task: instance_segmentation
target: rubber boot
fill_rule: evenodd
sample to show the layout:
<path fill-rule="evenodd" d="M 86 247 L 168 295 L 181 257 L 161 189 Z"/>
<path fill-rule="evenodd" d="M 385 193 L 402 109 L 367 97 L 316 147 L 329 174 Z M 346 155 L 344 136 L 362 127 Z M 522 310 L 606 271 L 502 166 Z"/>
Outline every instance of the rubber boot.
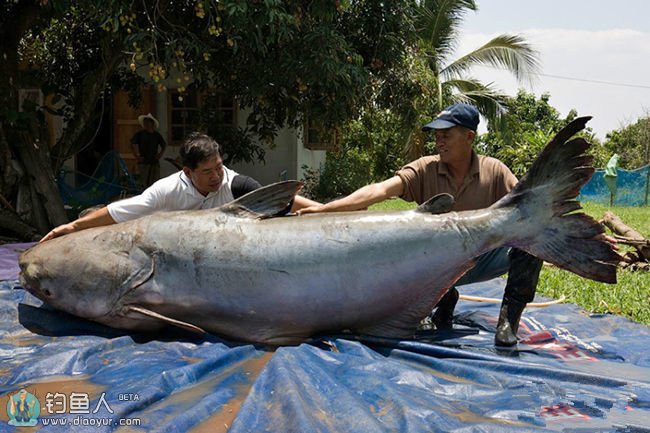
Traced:
<path fill-rule="evenodd" d="M 436 311 L 434 313 L 431 318 L 431 322 L 435 327 L 435 329 L 451 329 L 453 325 L 453 316 L 454 310 L 459 298 L 459 291 L 453 286 L 441 299 L 437 305 Z"/>
<path fill-rule="evenodd" d="M 533 300 L 536 290 L 543 261 L 521 250 L 513 248 L 510 253 L 510 264 L 507 282 L 498 320 L 495 338 L 495 344 L 499 346 L 512 346 L 518 343 L 516 335 L 519 327 L 519 322 L 523 311 L 527 303 Z"/>
<path fill-rule="evenodd" d="M 512 346 L 516 345 L 518 341 L 516 336 L 518 329 L 521 316 L 524 309 L 525 309 L 526 303 L 515 301 L 504 297 L 500 310 L 495 337 L 495 344 L 498 346 Z"/>

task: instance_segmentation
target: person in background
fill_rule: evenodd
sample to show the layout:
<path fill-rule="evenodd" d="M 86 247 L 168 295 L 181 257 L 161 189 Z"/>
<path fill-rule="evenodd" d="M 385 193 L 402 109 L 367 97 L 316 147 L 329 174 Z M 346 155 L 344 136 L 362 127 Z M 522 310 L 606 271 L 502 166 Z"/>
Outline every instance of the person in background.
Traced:
<path fill-rule="evenodd" d="M 134 134 L 130 141 L 133 153 L 138 163 L 138 172 L 140 176 L 140 183 L 142 188 L 147 188 L 160 178 L 160 159 L 163 155 L 166 148 L 166 143 L 163 137 L 157 130 L 159 126 L 158 120 L 150 113 L 138 116 L 138 121 L 143 128 Z"/>
<path fill-rule="evenodd" d="M 106 206 L 81 217 L 72 222 L 58 226 L 43 237 L 40 242 L 44 242 L 56 237 L 88 228 L 124 222 L 161 211 L 192 210 L 216 208 L 259 188 L 261 184 L 251 177 L 241 175 L 223 165 L 218 143 L 212 138 L 204 134 L 194 133 L 187 137 L 180 150 L 182 169 L 156 182 L 139 195 L 111 203 Z M 291 206 L 291 211 L 320 204 L 301 196 L 296 196 Z"/>
<path fill-rule="evenodd" d="M 445 108 L 434 120 L 423 127 L 423 131 L 434 131 L 438 155 L 423 157 L 406 165 L 390 179 L 363 187 L 346 197 L 324 204 L 319 204 L 302 209 L 298 213 L 349 211 L 365 209 L 371 205 L 393 197 L 398 197 L 421 204 L 439 193 L 449 193 L 455 198 L 454 211 L 474 210 L 488 207 L 505 195 L 515 186 L 517 180 L 507 166 L 497 159 L 476 154 L 472 147 L 479 121 L 479 112 L 473 105 L 458 103 Z M 454 284 L 459 285 L 483 281 L 508 273 L 508 278 L 497 324 L 495 343 L 502 346 L 511 346 L 517 343 L 516 336 L 521 315 L 527 303 L 533 301 L 543 261 L 521 250 L 503 247 L 486 253 L 475 260 L 475 265 Z M 430 319 L 437 329 L 451 328 L 454 309 L 459 297 L 457 287 L 451 287 L 438 304 Z"/>

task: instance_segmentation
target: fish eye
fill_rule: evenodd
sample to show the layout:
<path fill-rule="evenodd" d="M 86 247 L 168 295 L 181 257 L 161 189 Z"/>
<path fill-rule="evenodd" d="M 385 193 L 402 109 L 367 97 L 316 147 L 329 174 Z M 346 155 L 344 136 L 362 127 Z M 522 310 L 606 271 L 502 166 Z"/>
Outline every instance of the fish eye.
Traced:
<path fill-rule="evenodd" d="M 42 292 L 45 296 L 49 298 L 52 297 L 52 292 L 48 289 L 44 289 Z"/>

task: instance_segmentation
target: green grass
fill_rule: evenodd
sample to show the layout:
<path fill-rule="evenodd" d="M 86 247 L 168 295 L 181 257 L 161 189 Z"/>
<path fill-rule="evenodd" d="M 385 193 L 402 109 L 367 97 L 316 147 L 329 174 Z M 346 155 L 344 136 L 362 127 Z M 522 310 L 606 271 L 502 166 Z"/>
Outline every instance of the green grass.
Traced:
<path fill-rule="evenodd" d="M 562 296 L 566 296 L 566 302 L 574 303 L 593 313 L 608 313 L 620 315 L 640 323 L 650 325 L 650 271 L 631 271 L 620 268 L 617 274 L 618 282 L 613 285 L 595 282 L 549 265 L 543 267 L 537 291 L 541 295 L 557 299 Z M 616 214 L 625 223 L 646 237 L 650 239 L 650 207 L 611 207 L 590 203 L 582 203 L 584 212 L 599 220 L 603 217 L 604 213 L 609 210 Z M 393 199 L 371 206 L 371 210 L 401 210 L 412 209 L 415 205 L 399 199 Z M 620 250 L 624 251 L 626 247 L 622 246 Z"/>
<path fill-rule="evenodd" d="M 554 298 L 558 298 L 564 295 L 568 302 L 579 305 L 589 312 L 618 314 L 640 323 L 650 325 L 650 271 L 631 271 L 624 269 L 619 269 L 617 276 L 617 284 L 613 285 L 595 282 L 578 276 L 572 273 L 550 266 L 545 266 L 542 271 L 538 287 L 538 294 Z M 633 228 L 647 238 L 650 237 L 650 207 L 611 207 L 590 203 L 582 203 L 585 212 L 596 219 L 602 219 L 605 212 L 609 210 L 622 219 L 624 223 Z M 625 250 L 625 246 L 621 246 L 621 251 Z"/>
<path fill-rule="evenodd" d="M 380 203 L 370 206 L 369 210 L 386 210 L 384 211 L 393 210 L 407 210 L 415 208 L 417 205 L 413 202 L 407 202 L 401 199 L 396 198 L 394 199 L 390 199 Z"/>

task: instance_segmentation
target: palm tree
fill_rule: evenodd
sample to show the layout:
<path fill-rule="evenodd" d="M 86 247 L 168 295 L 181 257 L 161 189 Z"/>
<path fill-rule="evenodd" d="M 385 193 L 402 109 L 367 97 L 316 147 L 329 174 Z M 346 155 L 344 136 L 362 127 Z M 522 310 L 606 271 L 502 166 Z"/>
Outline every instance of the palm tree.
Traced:
<path fill-rule="evenodd" d="M 508 96 L 502 93 L 491 83 L 485 84 L 467 75 L 473 67 L 486 65 L 509 71 L 520 81 L 531 80 L 539 69 L 538 53 L 526 42 L 522 36 L 505 34 L 497 36 L 482 46 L 457 59 L 453 58 L 458 41 L 459 31 L 465 15 L 468 11 L 478 11 L 475 0 L 424 0 L 417 3 L 415 18 L 415 27 L 419 41 L 419 51 L 429 76 L 426 80 L 432 87 L 428 92 L 429 100 L 427 105 L 435 111 L 440 111 L 447 105 L 457 102 L 468 102 L 474 104 L 485 118 L 505 128 L 503 115 L 507 108 L 506 103 Z M 407 150 L 411 157 L 422 153 L 423 138 L 414 130 L 408 141 Z"/>

